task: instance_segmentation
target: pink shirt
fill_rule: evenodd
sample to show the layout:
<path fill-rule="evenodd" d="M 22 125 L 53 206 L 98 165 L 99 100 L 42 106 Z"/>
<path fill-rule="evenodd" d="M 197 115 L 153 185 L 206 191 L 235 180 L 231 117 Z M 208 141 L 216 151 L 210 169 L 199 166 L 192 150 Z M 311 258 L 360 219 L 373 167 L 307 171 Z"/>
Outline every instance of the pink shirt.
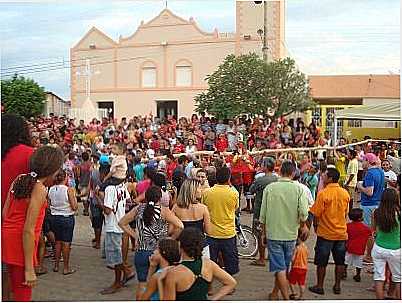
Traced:
<path fill-rule="evenodd" d="M 137 184 L 136 188 L 137 192 L 139 195 L 146 192 L 151 185 L 151 180 L 149 179 L 141 181 Z"/>

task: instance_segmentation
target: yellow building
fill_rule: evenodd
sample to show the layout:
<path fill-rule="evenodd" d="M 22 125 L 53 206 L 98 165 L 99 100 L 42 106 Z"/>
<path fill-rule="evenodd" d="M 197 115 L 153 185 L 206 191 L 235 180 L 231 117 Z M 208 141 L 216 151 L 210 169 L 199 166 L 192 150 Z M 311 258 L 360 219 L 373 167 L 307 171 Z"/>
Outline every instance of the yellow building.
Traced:
<path fill-rule="evenodd" d="M 181 116 L 190 116 L 194 111 L 194 97 L 207 89 L 206 76 L 214 71 L 227 55 L 232 54 L 238 55 L 253 52 L 262 55 L 262 38 L 257 32 L 263 28 L 264 20 L 264 6 L 253 1 L 236 1 L 236 31 L 232 33 L 221 33 L 216 28 L 213 32 L 207 33 L 200 29 L 193 18 L 186 20 L 166 9 L 153 19 L 142 23 L 130 37 L 122 37 L 115 41 L 94 27 L 70 50 L 71 70 L 71 99 L 73 108 L 81 108 L 90 93 L 90 97 L 96 108 L 105 108 L 112 111 L 115 118 L 120 118 L 124 116 L 144 115 L 150 112 L 160 117 L 170 114 Z M 284 28 L 285 16 L 284 1 L 269 1 L 266 9 L 268 56 L 269 60 L 284 57 Z"/>
<path fill-rule="evenodd" d="M 310 87 L 312 96 L 319 106 L 313 112 L 308 114 L 307 121 L 311 121 L 313 117 L 315 121 L 321 128 L 332 132 L 334 129 L 334 110 L 361 106 L 395 102 L 400 104 L 400 75 L 338 75 L 334 76 L 309 76 Z M 390 138 L 400 138 L 400 122 L 365 121 L 359 120 L 348 121 L 338 120 L 338 136 L 361 139 L 367 135 L 373 137 Z"/>

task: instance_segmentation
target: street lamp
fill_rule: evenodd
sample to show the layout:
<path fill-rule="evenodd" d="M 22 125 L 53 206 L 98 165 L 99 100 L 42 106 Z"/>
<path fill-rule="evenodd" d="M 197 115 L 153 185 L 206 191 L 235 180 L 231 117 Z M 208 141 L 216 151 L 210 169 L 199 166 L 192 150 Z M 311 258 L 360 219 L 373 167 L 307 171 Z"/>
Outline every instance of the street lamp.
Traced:
<path fill-rule="evenodd" d="M 268 49 L 267 44 L 267 1 L 255 1 L 254 2 L 257 6 L 263 2 L 263 10 L 264 14 L 263 21 L 264 19 L 263 29 L 258 29 L 257 34 L 261 37 L 263 34 L 263 45 L 262 49 L 263 55 L 263 60 L 266 62 L 268 58 L 268 54 L 267 53 Z"/>

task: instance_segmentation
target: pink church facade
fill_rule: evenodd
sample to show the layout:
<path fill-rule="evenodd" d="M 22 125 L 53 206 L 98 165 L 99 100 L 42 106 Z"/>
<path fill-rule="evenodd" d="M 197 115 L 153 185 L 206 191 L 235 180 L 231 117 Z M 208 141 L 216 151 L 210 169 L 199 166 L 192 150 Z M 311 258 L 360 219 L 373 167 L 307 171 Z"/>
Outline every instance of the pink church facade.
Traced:
<path fill-rule="evenodd" d="M 155 116 L 163 117 L 170 113 L 179 116 L 190 116 L 194 111 L 194 97 L 208 88 L 205 77 L 214 72 L 227 55 L 254 52 L 262 56 L 262 39 L 256 32 L 263 27 L 263 5 L 256 4 L 252 1 L 236 1 L 236 31 L 232 33 L 221 33 L 216 29 L 209 34 L 198 27 L 194 19 L 185 20 L 166 9 L 149 22 L 142 22 L 134 34 L 126 38 L 120 37 L 119 41 L 115 41 L 94 27 L 70 50 L 71 70 L 71 99 L 73 108 L 80 108 L 85 103 L 87 91 L 85 77 L 76 76 L 85 69 L 85 61 L 89 59 L 91 69 L 90 98 L 96 107 L 109 109 L 116 118 L 127 117 L 152 113 Z M 267 18 L 267 26 L 269 54 L 269 60 L 283 57 L 285 52 L 284 42 L 284 1 L 272 1 L 268 3 Z"/>

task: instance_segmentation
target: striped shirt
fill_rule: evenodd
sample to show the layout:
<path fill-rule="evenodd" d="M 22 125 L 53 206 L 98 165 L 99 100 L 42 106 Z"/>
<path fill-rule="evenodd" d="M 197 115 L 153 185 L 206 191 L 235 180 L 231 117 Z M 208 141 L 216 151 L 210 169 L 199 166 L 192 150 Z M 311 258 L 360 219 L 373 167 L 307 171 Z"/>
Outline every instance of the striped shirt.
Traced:
<path fill-rule="evenodd" d="M 161 205 L 154 205 L 154 210 L 153 221 L 149 226 L 145 226 L 143 218 L 144 211 L 147 204 L 140 204 L 136 221 L 136 227 L 138 231 L 139 237 L 138 241 L 139 245 L 138 250 L 153 250 L 157 249 L 157 245 L 158 241 L 162 238 L 167 237 L 168 233 L 168 225 L 166 221 L 161 218 Z"/>

